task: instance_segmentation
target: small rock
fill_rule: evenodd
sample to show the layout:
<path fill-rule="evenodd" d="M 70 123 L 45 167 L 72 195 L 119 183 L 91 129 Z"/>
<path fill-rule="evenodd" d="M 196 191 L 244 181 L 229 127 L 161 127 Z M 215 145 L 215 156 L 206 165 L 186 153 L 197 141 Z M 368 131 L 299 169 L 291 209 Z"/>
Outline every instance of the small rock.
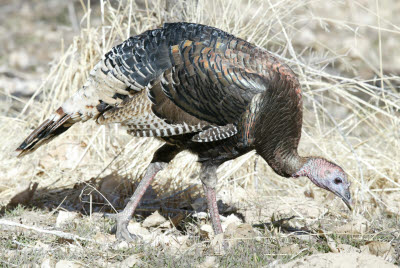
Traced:
<path fill-rule="evenodd" d="M 213 229 L 210 224 L 205 224 L 200 227 L 200 236 L 204 239 L 211 239 L 211 238 L 213 235 Z"/>
<path fill-rule="evenodd" d="M 74 212 L 60 211 L 57 217 L 56 223 L 56 227 L 59 228 L 66 224 L 70 223 L 71 222 L 78 217 L 78 213 Z"/>
<path fill-rule="evenodd" d="M 205 219 L 209 216 L 208 215 L 206 212 L 196 212 L 198 213 L 194 213 L 192 216 L 200 220 Z"/>
<path fill-rule="evenodd" d="M 130 222 L 128 226 L 128 231 L 133 234 L 136 235 L 143 237 L 144 236 L 150 235 L 150 233 L 148 229 L 142 227 L 140 223 L 138 222 Z"/>
<path fill-rule="evenodd" d="M 201 263 L 196 266 L 196 268 L 212 268 L 220 266 L 216 263 L 216 259 L 217 260 L 215 256 L 206 256 L 206 259 Z"/>
<path fill-rule="evenodd" d="M 53 259 L 49 258 L 45 258 L 41 264 L 41 266 L 39 267 L 44 268 L 53 268 L 55 265 L 55 261 Z"/>
<path fill-rule="evenodd" d="M 132 246 L 128 243 L 129 242 L 123 241 L 119 242 L 118 244 L 114 245 L 113 249 L 116 250 L 121 250 L 130 248 Z"/>
<path fill-rule="evenodd" d="M 187 247 L 189 236 L 183 236 L 167 235 L 164 233 L 162 233 L 153 238 L 150 242 L 149 240 L 151 246 L 154 247 L 168 248 L 169 251 L 173 252 L 177 251 L 179 252 L 187 248 Z"/>
<path fill-rule="evenodd" d="M 132 255 L 124 260 L 125 261 L 122 261 L 119 267 L 124 268 L 136 267 L 137 266 L 141 263 L 141 261 L 138 257 L 136 253 L 135 255 Z"/>
<path fill-rule="evenodd" d="M 242 223 L 242 220 L 237 217 L 236 215 L 232 214 L 224 218 L 224 220 L 222 220 L 222 218 L 221 217 L 221 221 L 224 221 L 222 222 L 227 226 L 232 223 L 236 223 L 234 224 L 239 225 Z"/>
<path fill-rule="evenodd" d="M 172 225 L 170 221 L 167 221 L 163 223 L 159 226 L 162 228 L 168 229 L 172 228 Z"/>
<path fill-rule="evenodd" d="M 371 242 L 367 242 L 366 245 L 368 248 L 371 254 L 381 257 L 387 261 L 392 262 L 396 261 L 395 260 L 395 251 L 391 244 L 387 242 L 373 241 Z"/>
<path fill-rule="evenodd" d="M 93 238 L 96 242 L 100 244 L 104 244 L 111 243 L 116 241 L 115 235 L 105 234 L 106 233 L 97 232 L 95 236 Z"/>
<path fill-rule="evenodd" d="M 153 214 L 146 218 L 142 224 L 143 227 L 147 228 L 152 227 L 156 227 L 160 225 L 166 221 L 166 219 L 161 215 L 160 215 L 158 211 L 155 211 Z"/>
<path fill-rule="evenodd" d="M 229 225 L 232 224 L 237 226 L 243 223 L 242 222 L 238 217 L 237 217 L 233 214 L 232 214 L 227 217 L 221 217 L 222 227 L 222 228 L 224 231 L 225 232 Z"/>
<path fill-rule="evenodd" d="M 279 252 L 281 254 L 285 254 L 294 255 L 299 253 L 300 249 L 299 245 L 297 244 L 293 244 L 291 245 L 285 246 L 280 249 Z"/>
<path fill-rule="evenodd" d="M 77 268 L 84 267 L 84 266 L 78 263 L 71 261 L 65 260 L 61 260 L 56 263 L 55 268 Z"/>

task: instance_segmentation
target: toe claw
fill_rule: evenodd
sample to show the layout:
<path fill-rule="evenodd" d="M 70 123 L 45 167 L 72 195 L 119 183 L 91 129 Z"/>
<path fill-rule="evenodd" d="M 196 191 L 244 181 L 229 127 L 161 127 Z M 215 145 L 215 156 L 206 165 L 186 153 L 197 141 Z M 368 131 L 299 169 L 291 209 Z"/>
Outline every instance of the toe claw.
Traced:
<path fill-rule="evenodd" d="M 131 234 L 128 229 L 129 220 L 127 221 L 120 215 L 122 214 L 116 214 L 114 217 L 116 221 L 116 224 L 111 228 L 110 233 L 115 235 L 118 241 L 125 241 L 129 242 L 136 241 L 141 239 L 141 237 L 137 235 Z"/>
<path fill-rule="evenodd" d="M 141 239 L 141 237 L 130 233 L 127 228 L 122 230 L 117 230 L 116 235 L 117 240 L 120 241 L 124 241 L 131 242 L 136 241 L 140 239 Z"/>

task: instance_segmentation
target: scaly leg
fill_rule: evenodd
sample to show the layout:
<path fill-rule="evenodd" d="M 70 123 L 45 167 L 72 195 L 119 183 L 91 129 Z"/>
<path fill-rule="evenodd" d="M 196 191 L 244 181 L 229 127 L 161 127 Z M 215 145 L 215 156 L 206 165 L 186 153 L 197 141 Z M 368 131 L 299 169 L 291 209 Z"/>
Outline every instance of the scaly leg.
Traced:
<path fill-rule="evenodd" d="M 203 188 L 205 192 L 207 201 L 208 208 L 211 218 L 213 228 L 215 235 L 222 233 L 223 231 L 218 210 L 216 199 L 216 195 L 215 188 L 209 187 L 204 184 L 203 183 Z"/>
<path fill-rule="evenodd" d="M 154 155 L 153 159 L 146 171 L 144 178 L 142 179 L 130 200 L 122 212 L 118 213 L 116 216 L 116 239 L 121 240 L 131 241 L 136 239 L 137 237 L 128 232 L 128 227 L 129 221 L 130 221 L 135 210 L 149 185 L 150 185 L 157 173 L 167 166 L 168 164 L 175 156 L 180 150 L 174 146 L 165 144 L 165 145 L 158 149 Z"/>
<path fill-rule="evenodd" d="M 116 217 L 116 239 L 121 240 L 131 241 L 137 238 L 130 233 L 127 228 L 130 221 L 135 210 L 148 187 L 151 183 L 158 172 L 163 169 L 166 165 L 166 163 L 157 162 L 155 163 L 151 163 L 148 167 L 145 175 L 143 179 L 142 179 L 134 193 L 130 199 L 130 200 L 122 212 L 118 213 Z"/>
<path fill-rule="evenodd" d="M 202 181 L 207 201 L 208 208 L 210 215 L 212 223 L 213 228 L 215 235 L 222 233 L 223 231 L 221 224 L 216 198 L 216 193 L 215 188 L 217 180 L 217 173 L 216 175 L 217 166 L 207 164 L 203 164 L 201 169 L 201 173 L 200 178 Z"/>

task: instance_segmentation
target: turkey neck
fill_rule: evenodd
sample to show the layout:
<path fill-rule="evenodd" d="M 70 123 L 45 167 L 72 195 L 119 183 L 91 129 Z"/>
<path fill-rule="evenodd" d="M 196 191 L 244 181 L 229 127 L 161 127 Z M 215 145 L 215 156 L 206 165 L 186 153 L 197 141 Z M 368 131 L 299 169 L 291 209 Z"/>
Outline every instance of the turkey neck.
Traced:
<path fill-rule="evenodd" d="M 276 173 L 285 177 L 290 177 L 302 167 L 308 159 L 300 156 L 297 151 L 299 141 L 301 136 L 302 118 L 302 102 L 300 86 L 297 80 L 291 77 L 283 76 L 277 74 L 272 81 L 268 81 L 268 89 L 259 96 L 258 104 L 259 108 L 256 112 L 254 127 L 254 145 L 257 153 L 262 156 Z"/>

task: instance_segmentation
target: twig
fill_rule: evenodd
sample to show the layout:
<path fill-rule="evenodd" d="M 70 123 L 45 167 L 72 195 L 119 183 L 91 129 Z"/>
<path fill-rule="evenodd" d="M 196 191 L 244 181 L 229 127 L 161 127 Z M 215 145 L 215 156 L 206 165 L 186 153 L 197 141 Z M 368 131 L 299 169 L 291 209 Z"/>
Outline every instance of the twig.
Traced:
<path fill-rule="evenodd" d="M 285 224 L 285 222 L 289 221 L 292 219 L 297 218 L 294 216 L 290 216 L 292 217 L 285 218 L 279 219 L 281 220 L 272 221 L 268 223 L 254 224 L 251 226 L 258 228 L 266 228 L 271 229 L 272 227 L 276 227 L 281 228 L 281 230 L 291 233 L 293 233 L 296 235 L 312 234 L 312 232 L 307 230 L 298 229 Z"/>
<path fill-rule="evenodd" d="M 31 226 L 26 225 L 14 222 L 8 220 L 4 220 L 0 219 L 0 225 L 12 226 L 13 227 L 18 227 L 34 231 L 40 233 L 49 234 L 57 236 L 65 239 L 72 240 L 77 241 L 75 240 L 88 241 L 92 241 L 92 239 L 85 238 L 78 236 L 74 234 L 62 232 L 63 231 L 50 230 L 42 229 L 37 227 Z"/>

